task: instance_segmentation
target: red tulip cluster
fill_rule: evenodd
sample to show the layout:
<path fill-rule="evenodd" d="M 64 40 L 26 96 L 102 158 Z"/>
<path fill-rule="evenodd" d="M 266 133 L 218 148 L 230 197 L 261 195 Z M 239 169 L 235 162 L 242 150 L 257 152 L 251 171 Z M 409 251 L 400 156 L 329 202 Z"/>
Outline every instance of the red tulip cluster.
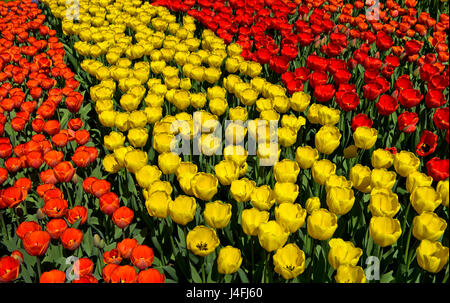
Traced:
<path fill-rule="evenodd" d="M 140 245 L 136 239 L 130 238 L 126 238 L 117 244 L 115 249 L 107 251 L 103 254 L 103 260 L 106 265 L 103 269 L 102 274 L 103 280 L 108 283 L 164 283 L 166 277 L 156 269 L 149 267 L 153 264 L 154 256 L 153 249 L 145 245 Z M 120 265 L 125 259 L 128 259 L 134 267 L 130 265 Z M 139 274 L 136 270 L 135 267 L 139 269 Z"/>
<path fill-rule="evenodd" d="M 89 212 L 87 206 L 79 205 L 80 201 L 68 201 L 64 196 L 65 183 L 78 183 L 77 169 L 81 170 L 81 175 L 88 175 L 83 170 L 96 161 L 98 156 L 98 149 L 87 145 L 90 141 L 90 132 L 83 128 L 83 121 L 77 114 L 83 104 L 83 95 L 78 90 L 79 84 L 70 68 L 64 62 L 65 51 L 63 45 L 55 36 L 56 32 L 43 25 L 45 17 L 31 0 L 19 2 L 0 3 L 0 28 L 1 34 L 0 43 L 0 133 L 0 158 L 4 167 L 0 167 L 0 185 L 13 184 L 0 189 L 0 209 L 19 208 L 31 190 L 35 189 L 36 193 L 44 202 L 37 212 L 39 222 L 27 220 L 19 224 L 15 233 L 22 241 L 23 248 L 31 256 L 44 256 L 50 244 L 62 245 L 67 251 L 75 251 L 83 242 L 83 231 L 78 228 L 87 223 Z M 98 198 L 100 211 L 111 216 L 114 223 L 122 229 L 129 225 L 133 219 L 135 212 L 124 206 L 120 207 L 118 196 L 111 191 L 111 186 L 108 181 L 94 177 L 86 177 L 82 183 L 84 191 Z M 20 270 L 20 258 L 5 256 L 0 259 L 0 282 L 9 282 L 17 278 Z M 84 258 L 79 260 L 80 279 L 74 282 L 98 282 L 92 274 L 93 264 L 91 260 Z M 40 282 L 65 282 L 65 273 L 56 269 L 43 273 Z M 7 138 L 5 130 L 9 126 L 18 136 Z M 60 107 L 63 103 L 69 112 L 61 119 Z M 12 182 L 22 172 L 31 178 L 22 177 Z M 41 184 L 34 184 L 39 178 Z M 61 190 L 57 184 L 63 185 Z"/>

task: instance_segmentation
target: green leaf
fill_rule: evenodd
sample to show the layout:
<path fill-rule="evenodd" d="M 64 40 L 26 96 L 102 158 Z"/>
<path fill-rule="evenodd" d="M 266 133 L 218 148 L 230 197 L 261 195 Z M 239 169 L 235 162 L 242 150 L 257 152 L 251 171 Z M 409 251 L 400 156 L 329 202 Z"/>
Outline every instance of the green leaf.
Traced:
<path fill-rule="evenodd" d="M 85 232 L 81 245 L 83 249 L 89 257 L 92 253 L 93 243 L 93 237 L 91 228 L 88 228 L 87 232 Z"/>
<path fill-rule="evenodd" d="M 169 266 L 165 266 L 161 268 L 163 269 L 162 270 L 168 274 L 173 280 L 177 281 L 178 279 L 176 271 L 174 268 L 175 267 Z"/>
<path fill-rule="evenodd" d="M 393 271 L 391 271 L 387 273 L 382 275 L 380 279 L 380 283 L 389 283 L 395 280 L 394 276 L 393 275 Z"/>
<path fill-rule="evenodd" d="M 193 265 L 194 264 L 190 263 L 190 268 L 192 281 L 195 283 L 202 283 L 202 280 L 199 274 L 196 269 Z"/>
<path fill-rule="evenodd" d="M 240 278 L 242 283 L 249 283 L 249 280 L 246 274 L 242 269 L 243 268 L 239 268 L 237 272 Z"/>

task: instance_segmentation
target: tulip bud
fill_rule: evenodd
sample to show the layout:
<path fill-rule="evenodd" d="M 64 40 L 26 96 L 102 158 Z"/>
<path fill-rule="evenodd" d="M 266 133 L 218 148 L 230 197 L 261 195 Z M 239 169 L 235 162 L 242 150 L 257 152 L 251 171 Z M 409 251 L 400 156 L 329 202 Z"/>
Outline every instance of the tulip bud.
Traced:
<path fill-rule="evenodd" d="M 38 209 L 37 213 L 36 214 L 37 219 L 40 220 L 44 219 L 45 217 L 45 216 L 41 209 Z"/>
<path fill-rule="evenodd" d="M 105 245 L 105 243 L 103 239 L 102 240 L 98 234 L 95 234 L 93 238 L 93 240 L 94 246 L 100 249 L 103 249 Z"/>

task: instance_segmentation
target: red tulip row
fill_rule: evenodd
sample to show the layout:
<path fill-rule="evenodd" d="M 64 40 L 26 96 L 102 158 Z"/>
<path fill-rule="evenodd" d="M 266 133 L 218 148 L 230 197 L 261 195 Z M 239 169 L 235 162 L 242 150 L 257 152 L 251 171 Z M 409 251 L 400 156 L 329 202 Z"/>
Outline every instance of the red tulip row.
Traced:
<path fill-rule="evenodd" d="M 50 244 L 61 245 L 66 251 L 75 252 L 83 241 L 82 225 L 87 225 L 89 210 L 78 201 L 72 202 L 72 192 L 67 192 L 67 183 L 78 184 L 79 174 L 88 175 L 87 168 L 97 160 L 98 152 L 96 147 L 88 146 L 91 140 L 89 131 L 83 128 L 83 120 L 79 117 L 83 102 L 83 94 L 77 90 L 79 86 L 74 74 L 64 61 L 65 52 L 63 44 L 55 36 L 56 32 L 44 24 L 45 17 L 31 0 L 7 2 L 0 2 L 0 104 L 0 195 L 0 211 L 2 221 L 5 209 L 11 209 L 10 214 L 15 215 L 14 210 L 23 209 L 26 213 L 30 211 L 30 204 L 26 203 L 30 193 L 35 192 L 44 203 L 42 207 L 34 205 L 33 209 L 37 209 L 36 220 L 28 220 L 22 216 L 15 232 L 27 254 L 38 257 L 38 271 L 40 271 L 40 257 L 45 255 Z M 82 182 L 84 192 L 98 199 L 98 208 L 111 219 L 120 230 L 126 228 L 134 218 L 134 212 L 126 206 L 120 206 L 119 198 L 111 189 L 111 184 L 103 178 L 87 177 Z M 152 265 L 153 252 L 150 247 L 138 244 L 136 239 L 128 239 L 136 245 L 128 249 L 135 266 L 140 269 L 139 282 L 164 282 L 164 277 L 155 269 L 144 270 Z M 9 282 L 17 279 L 24 258 L 21 250 L 15 250 L 11 255 L 0 258 L 0 282 Z M 92 274 L 94 262 L 88 258 L 80 258 L 74 266 L 74 273 L 78 277 L 74 282 L 89 283 L 98 281 Z M 105 267 L 104 281 L 118 282 L 130 279 L 130 265 L 119 266 L 117 260 L 113 262 L 104 257 L 105 264 L 115 262 L 115 267 Z M 54 269 L 40 274 L 39 282 L 64 282 L 67 276 L 62 270 Z M 68 109 L 67 129 L 62 117 L 62 103 Z M 6 228 L 1 232 L 4 238 L 11 236 Z M 134 281 L 138 281 L 136 270 Z M 64 196 L 65 189 L 69 202 Z M 130 258 L 122 254 L 120 258 Z"/>

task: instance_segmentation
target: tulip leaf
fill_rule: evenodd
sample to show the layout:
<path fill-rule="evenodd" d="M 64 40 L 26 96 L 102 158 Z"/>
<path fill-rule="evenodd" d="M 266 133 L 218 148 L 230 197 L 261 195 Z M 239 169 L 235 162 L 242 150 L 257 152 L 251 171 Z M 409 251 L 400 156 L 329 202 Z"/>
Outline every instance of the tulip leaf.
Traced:
<path fill-rule="evenodd" d="M 176 281 L 178 280 L 177 274 L 175 268 L 172 266 L 164 266 L 163 265 L 162 270 L 165 272 L 173 279 Z"/>
<path fill-rule="evenodd" d="M 192 281 L 195 283 L 202 283 L 202 280 L 199 274 L 196 269 L 193 265 L 194 264 L 190 263 L 190 269 Z"/>
<path fill-rule="evenodd" d="M 243 270 L 242 268 L 239 268 L 237 272 L 240 278 L 242 283 L 249 283 L 249 280 L 246 274 Z"/>
<path fill-rule="evenodd" d="M 395 279 L 393 275 L 393 271 L 391 271 L 387 273 L 382 275 L 380 279 L 380 283 L 389 283 L 395 281 Z"/>
<path fill-rule="evenodd" d="M 87 232 L 84 233 L 83 240 L 81 244 L 82 248 L 89 257 L 92 253 L 93 243 L 93 237 L 91 228 L 88 228 Z"/>

